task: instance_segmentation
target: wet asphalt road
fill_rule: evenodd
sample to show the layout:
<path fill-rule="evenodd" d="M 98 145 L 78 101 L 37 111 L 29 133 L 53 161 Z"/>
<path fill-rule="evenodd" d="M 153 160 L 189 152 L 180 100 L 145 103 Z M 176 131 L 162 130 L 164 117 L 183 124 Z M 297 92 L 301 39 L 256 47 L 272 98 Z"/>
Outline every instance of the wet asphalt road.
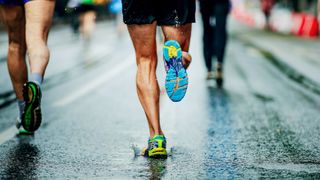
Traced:
<path fill-rule="evenodd" d="M 231 38 L 228 45 L 225 74 L 226 80 L 224 89 L 217 89 L 214 82 L 204 80 L 206 75 L 202 58 L 201 43 L 201 30 L 200 23 L 194 25 L 191 50 L 194 60 L 189 70 L 190 82 L 189 89 L 185 98 L 181 103 L 171 103 L 164 92 L 161 97 L 161 123 L 168 140 L 170 156 L 165 160 L 148 159 L 137 155 L 137 151 L 145 146 L 148 135 L 147 125 L 143 111 L 139 104 L 135 89 L 135 70 L 133 47 L 126 33 L 119 39 L 111 23 L 100 23 L 92 43 L 88 47 L 80 40 L 73 38 L 68 28 L 63 26 L 54 28 L 50 36 L 51 61 L 47 71 L 47 77 L 43 86 L 43 108 L 44 122 L 41 128 L 33 137 L 23 136 L 15 136 L 0 145 L 0 179 L 90 179 L 94 178 L 103 179 L 210 179 L 214 178 L 223 179 L 293 178 L 320 179 L 320 98 L 289 79 L 265 59 L 257 50 L 236 38 Z M 0 141 L 14 124 L 16 116 L 16 104 L 10 102 L 13 98 L 5 63 L 0 60 L 0 104 Z M 164 69 L 161 60 L 158 67 L 159 81 L 163 90 L 164 80 Z M 237 27 L 232 26 L 230 32 L 234 36 L 244 33 Z M 0 41 L 1 53 L 3 50 L 5 39 L 2 34 Z"/>

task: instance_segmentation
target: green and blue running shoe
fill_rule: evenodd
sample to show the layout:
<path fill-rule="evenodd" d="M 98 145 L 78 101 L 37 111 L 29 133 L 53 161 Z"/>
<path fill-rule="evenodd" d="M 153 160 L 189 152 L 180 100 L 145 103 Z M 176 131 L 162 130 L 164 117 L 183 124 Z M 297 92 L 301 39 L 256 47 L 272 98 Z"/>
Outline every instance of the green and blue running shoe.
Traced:
<path fill-rule="evenodd" d="M 174 102 L 178 102 L 182 100 L 186 93 L 188 86 L 188 76 L 186 70 L 183 65 L 182 58 L 182 51 L 180 46 L 178 42 L 174 40 L 168 40 L 170 41 L 166 41 L 163 47 L 163 55 L 165 60 L 165 64 L 166 72 L 167 72 L 165 85 L 166 89 L 166 91 L 170 99 Z"/>
<path fill-rule="evenodd" d="M 42 118 L 41 111 L 41 98 L 42 96 L 40 88 L 36 83 L 32 82 L 28 82 L 24 85 L 23 94 L 24 100 L 26 104 L 21 118 L 21 124 L 25 130 L 29 132 L 33 132 L 37 130 L 40 126 Z"/>
<path fill-rule="evenodd" d="M 142 153 L 144 156 L 154 158 L 165 158 L 167 157 L 166 144 L 166 139 L 164 135 L 155 135 L 153 138 L 148 140 L 148 148 L 145 148 Z"/>

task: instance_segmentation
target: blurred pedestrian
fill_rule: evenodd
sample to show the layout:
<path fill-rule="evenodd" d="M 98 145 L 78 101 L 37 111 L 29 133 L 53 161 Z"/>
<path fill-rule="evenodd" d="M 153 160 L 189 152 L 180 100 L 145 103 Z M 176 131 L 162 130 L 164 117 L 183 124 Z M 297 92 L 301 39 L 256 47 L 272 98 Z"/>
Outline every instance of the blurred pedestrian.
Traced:
<path fill-rule="evenodd" d="M 80 22 L 79 17 L 79 13 L 77 9 L 78 5 L 79 7 L 80 1 L 81 0 L 69 0 L 67 4 L 67 7 L 65 9 L 66 13 L 70 16 L 70 20 L 72 31 L 75 35 L 78 35 L 79 33 Z"/>
<path fill-rule="evenodd" d="M 191 55 L 188 53 L 190 40 L 192 23 L 195 22 L 195 0 L 163 0 L 159 1 L 151 0 L 122 0 L 124 21 L 127 26 L 135 49 L 137 68 L 136 84 L 138 96 L 146 115 L 148 121 L 150 136 L 148 142 L 148 147 L 143 152 L 144 155 L 150 157 L 167 157 L 166 144 L 166 139 L 160 125 L 159 108 L 159 101 L 160 91 L 156 76 L 157 60 L 156 36 L 157 26 L 161 26 L 165 38 L 165 42 L 163 48 L 163 55 L 165 62 L 167 75 L 165 84 L 168 95 L 172 101 L 176 102 L 182 100 L 186 92 L 188 84 L 188 79 L 186 69 L 189 65 L 191 61 Z"/>
<path fill-rule="evenodd" d="M 47 65 L 49 61 L 49 51 L 47 44 L 48 35 L 51 24 L 54 11 L 55 1 L 53 0 L 0 0 L 0 19 L 5 24 L 8 34 L 9 43 L 8 56 L 8 68 L 14 90 L 16 95 L 19 112 L 17 127 L 20 133 L 32 133 L 38 129 L 42 121 L 41 108 L 41 86 Z M 29 82 L 28 80 L 28 73 L 26 61 L 25 62 L 26 51 L 28 51 L 29 63 L 31 74 Z"/>
<path fill-rule="evenodd" d="M 80 27 L 80 32 L 85 41 L 90 41 L 93 32 L 95 28 L 96 22 L 96 6 L 98 5 L 102 5 L 107 4 L 108 0 L 69 0 L 67 7 L 76 10 L 72 13 L 79 14 L 79 18 L 80 24 L 79 29 Z M 74 24 L 75 26 L 76 28 L 76 24 Z"/>
<path fill-rule="evenodd" d="M 122 5 L 121 0 L 111 0 L 111 2 L 109 4 L 109 10 L 114 16 L 115 20 L 115 24 L 117 31 L 118 37 L 122 37 L 122 35 L 124 32 L 126 28 L 123 22 L 122 21 L 123 18 L 122 13 Z"/>
<path fill-rule="evenodd" d="M 273 0 L 260 0 L 261 2 L 261 8 L 265 16 L 266 22 L 266 29 L 270 29 L 269 22 L 270 17 L 272 8 L 273 8 L 275 1 Z"/>
<path fill-rule="evenodd" d="M 227 40 L 227 17 L 230 10 L 231 5 L 229 0 L 200 0 L 200 11 L 202 16 L 203 26 L 203 50 L 205 62 L 208 74 L 207 75 L 207 79 L 216 79 L 217 84 L 220 88 L 223 84 L 223 68 L 225 51 Z M 212 67 L 212 58 L 216 57 L 217 61 L 215 69 L 215 73 L 213 72 Z"/>

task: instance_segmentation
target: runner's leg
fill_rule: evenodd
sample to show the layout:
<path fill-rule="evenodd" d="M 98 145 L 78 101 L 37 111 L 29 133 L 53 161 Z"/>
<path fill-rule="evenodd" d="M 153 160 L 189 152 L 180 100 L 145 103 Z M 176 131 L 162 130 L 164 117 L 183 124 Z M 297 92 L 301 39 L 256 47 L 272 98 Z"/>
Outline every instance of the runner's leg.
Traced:
<path fill-rule="evenodd" d="M 49 61 L 49 50 L 47 46 L 47 42 L 49 30 L 51 25 L 54 10 L 55 0 L 37 0 L 35 1 L 31 1 L 25 4 L 26 22 L 26 39 L 30 64 L 31 72 L 33 74 L 38 74 L 43 77 L 45 72 L 45 70 Z"/>
<path fill-rule="evenodd" d="M 213 44 L 212 42 L 214 29 L 210 23 L 211 16 L 213 7 L 207 6 L 212 4 L 210 3 L 209 5 L 207 1 L 200 1 L 201 14 L 203 27 L 203 51 L 206 67 L 208 72 L 211 72 L 212 70 L 212 58 L 214 54 L 213 49 Z"/>
<path fill-rule="evenodd" d="M 214 14 L 216 21 L 215 29 L 214 34 L 214 41 L 213 41 L 216 54 L 218 63 L 223 64 L 224 59 L 225 51 L 227 40 L 227 20 L 229 4 L 227 3 L 223 3 L 225 4 L 216 4 L 216 6 L 214 8 Z"/>
<path fill-rule="evenodd" d="M 151 139 L 154 135 L 162 134 L 159 118 L 159 99 L 160 93 L 159 86 L 157 81 L 156 72 L 157 63 L 156 40 L 156 21 L 152 24 L 140 25 L 128 25 L 128 29 L 135 49 L 136 55 L 136 60 L 138 68 L 137 73 L 136 79 L 138 96 L 140 101 L 142 105 L 148 120 L 150 131 L 150 135 Z"/>
<path fill-rule="evenodd" d="M 188 53 L 189 49 L 191 34 L 192 25 L 193 24 L 189 23 L 188 24 L 176 26 L 175 25 L 171 26 L 166 26 L 168 25 L 162 26 L 163 33 L 164 31 L 165 41 L 172 40 L 177 40 L 180 45 L 182 49 L 183 53 L 182 55 L 184 63 L 185 68 L 187 68 L 190 64 L 192 59 L 190 54 Z"/>
<path fill-rule="evenodd" d="M 25 58 L 26 53 L 25 32 L 25 21 L 23 8 L 19 6 L 0 6 L 0 19 L 5 25 L 8 32 L 9 47 L 8 48 L 8 62 L 7 64 L 12 83 L 19 104 L 20 114 L 21 115 L 23 108 L 24 101 L 23 100 L 23 95 L 22 91 L 24 83 L 27 81 L 27 68 Z"/>
<path fill-rule="evenodd" d="M 26 28 L 26 40 L 29 59 L 31 71 L 30 81 L 27 82 L 24 87 L 24 93 L 25 107 L 21 119 L 21 124 L 26 131 L 32 133 L 37 130 L 40 126 L 42 121 L 41 104 L 41 99 L 42 95 L 40 86 L 42 82 L 46 67 L 49 61 L 49 50 L 47 44 L 48 35 L 52 20 L 55 2 L 54 0 L 37 0 L 33 1 L 30 1 L 25 4 Z"/>
<path fill-rule="evenodd" d="M 95 27 L 96 12 L 92 10 L 93 11 L 89 11 L 83 12 L 80 14 L 80 21 L 81 25 L 80 30 L 85 40 L 89 40 L 91 37 L 93 31 Z"/>

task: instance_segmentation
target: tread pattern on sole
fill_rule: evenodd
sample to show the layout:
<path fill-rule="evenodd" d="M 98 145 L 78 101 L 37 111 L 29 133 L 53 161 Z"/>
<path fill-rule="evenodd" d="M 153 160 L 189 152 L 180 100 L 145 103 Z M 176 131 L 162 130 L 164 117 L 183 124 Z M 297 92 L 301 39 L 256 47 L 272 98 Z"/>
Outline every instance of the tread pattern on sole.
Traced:
<path fill-rule="evenodd" d="M 167 73 L 165 85 L 167 93 L 169 97 L 173 102 L 177 102 L 181 101 L 184 97 L 186 93 L 188 86 L 188 76 L 186 70 L 183 65 L 182 58 L 182 51 L 180 46 L 178 42 L 174 40 L 170 40 L 165 42 L 163 49 L 163 54 L 167 68 Z"/>
<path fill-rule="evenodd" d="M 37 130 L 40 126 L 42 119 L 40 104 L 41 102 L 41 91 L 38 85 L 33 82 L 28 82 L 24 85 L 23 96 L 24 96 L 24 100 L 26 103 L 23 114 L 22 113 L 21 123 L 23 127 L 26 131 L 33 132 Z"/>

